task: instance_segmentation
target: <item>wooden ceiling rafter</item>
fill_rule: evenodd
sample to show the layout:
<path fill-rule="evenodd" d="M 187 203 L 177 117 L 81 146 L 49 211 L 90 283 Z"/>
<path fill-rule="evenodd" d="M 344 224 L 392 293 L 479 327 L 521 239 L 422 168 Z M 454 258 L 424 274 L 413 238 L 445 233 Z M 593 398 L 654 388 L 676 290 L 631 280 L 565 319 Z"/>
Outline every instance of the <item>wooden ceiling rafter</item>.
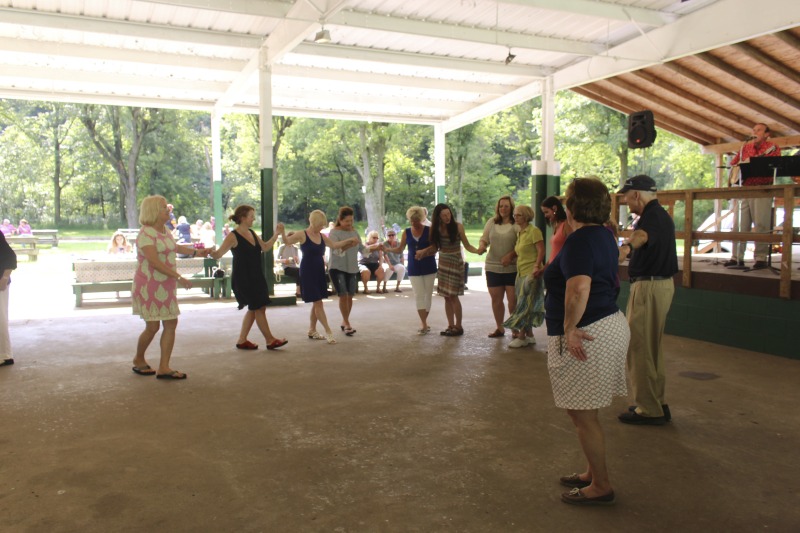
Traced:
<path fill-rule="evenodd" d="M 704 100 L 702 97 L 691 92 L 687 89 L 674 84 L 657 74 L 658 68 L 653 69 L 648 69 L 632 72 L 627 75 L 642 79 L 671 93 L 677 98 L 688 101 L 701 108 L 706 112 L 715 115 L 739 126 L 733 139 L 743 140 L 749 135 L 752 125 L 749 120 L 744 117 L 712 103 Z"/>
<path fill-rule="evenodd" d="M 679 62 L 675 61 L 662 65 L 666 68 L 671 70 L 709 90 L 721 95 L 736 103 L 752 110 L 768 118 L 776 124 L 784 126 L 781 128 L 772 126 L 772 130 L 783 135 L 788 130 L 800 131 L 800 123 L 794 121 L 787 118 L 781 114 L 761 104 L 739 94 L 732 90 L 725 87 L 714 81 L 708 79 L 704 74 L 696 72 L 682 65 Z"/>
<path fill-rule="evenodd" d="M 572 90 L 611 108 L 617 109 L 624 113 L 629 114 L 642 110 L 642 105 L 627 98 L 621 97 L 615 93 L 610 96 L 599 91 L 599 86 L 592 84 L 591 87 L 585 86 L 573 88 Z M 715 143 L 715 139 L 684 124 L 661 115 L 655 115 L 655 120 L 656 126 L 697 143 L 703 145 Z"/>
<path fill-rule="evenodd" d="M 694 56 L 728 75 L 736 78 L 736 79 L 745 83 L 765 94 L 785 104 L 800 108 L 800 101 L 790 95 L 747 73 L 725 61 L 708 52 L 698 54 Z"/>
<path fill-rule="evenodd" d="M 766 66 L 797 84 L 800 85 L 800 74 L 774 58 L 760 50 L 750 43 L 736 43 L 731 46 L 752 59 Z"/>
<path fill-rule="evenodd" d="M 671 102 L 652 93 L 640 97 L 647 102 L 654 104 L 671 112 L 686 118 L 699 126 L 697 127 L 723 132 L 732 138 L 736 138 L 737 132 L 721 124 L 712 121 L 707 117 L 703 116 L 681 106 L 679 102 Z M 624 90 L 629 90 L 635 94 L 645 94 L 642 88 L 628 82 L 628 83 L 618 77 L 614 77 L 604 81 Z"/>

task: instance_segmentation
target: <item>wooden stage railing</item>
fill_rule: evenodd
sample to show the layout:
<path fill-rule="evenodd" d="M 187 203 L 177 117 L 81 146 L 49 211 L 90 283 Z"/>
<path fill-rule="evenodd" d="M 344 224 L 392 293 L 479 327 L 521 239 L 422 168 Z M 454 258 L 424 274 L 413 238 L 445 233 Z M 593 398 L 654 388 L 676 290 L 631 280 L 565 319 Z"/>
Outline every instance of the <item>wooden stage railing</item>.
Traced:
<path fill-rule="evenodd" d="M 782 243 L 779 296 L 789 300 L 791 293 L 792 252 L 792 243 L 800 243 L 800 236 L 796 235 L 792 227 L 794 199 L 800 197 L 800 184 L 749 187 L 673 190 L 664 190 L 657 193 L 659 202 L 672 213 L 672 208 L 676 202 L 684 202 L 685 207 L 683 224 L 675 220 L 676 238 L 684 240 L 683 268 L 682 285 L 687 288 L 692 287 L 692 262 L 691 245 L 695 240 L 704 239 L 716 241 L 746 241 L 773 244 Z M 745 198 L 765 198 L 782 199 L 786 210 L 784 217 L 784 226 L 787 230 L 765 233 L 705 231 L 694 230 L 693 223 L 694 201 L 702 200 L 747 199 Z M 625 205 L 623 195 L 612 195 L 612 213 L 618 213 L 619 204 Z M 620 233 L 628 237 L 632 230 L 625 230 Z"/>

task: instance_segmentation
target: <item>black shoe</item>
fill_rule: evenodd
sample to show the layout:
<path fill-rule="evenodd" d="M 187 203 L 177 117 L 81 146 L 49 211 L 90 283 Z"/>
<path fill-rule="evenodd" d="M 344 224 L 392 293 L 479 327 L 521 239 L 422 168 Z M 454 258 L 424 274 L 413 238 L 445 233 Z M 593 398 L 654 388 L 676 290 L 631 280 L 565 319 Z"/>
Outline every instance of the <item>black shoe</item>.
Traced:
<path fill-rule="evenodd" d="M 0 366 L 4 366 L 13 365 L 14 363 L 14 359 L 12 358 L 8 358 L 1 361 L 0 362 Z"/>
<path fill-rule="evenodd" d="M 743 267 L 744 265 L 744 260 L 739 260 L 731 259 L 723 263 L 723 266 L 727 268 L 730 267 Z"/>
<path fill-rule="evenodd" d="M 639 414 L 634 411 L 626 411 L 619 415 L 618 418 L 623 423 L 635 425 L 664 425 L 666 421 L 664 416 L 656 417 L 646 417 Z"/>
<path fill-rule="evenodd" d="M 763 261 L 756 261 L 752 267 L 751 266 L 750 270 L 759 270 L 768 268 L 767 262 Z"/>
<path fill-rule="evenodd" d="M 670 410 L 668 404 L 663 404 L 661 405 L 665 421 L 667 422 L 671 421 L 671 415 Z M 636 405 L 632 405 L 628 407 L 628 411 L 630 412 L 634 412 L 636 410 L 637 406 Z"/>

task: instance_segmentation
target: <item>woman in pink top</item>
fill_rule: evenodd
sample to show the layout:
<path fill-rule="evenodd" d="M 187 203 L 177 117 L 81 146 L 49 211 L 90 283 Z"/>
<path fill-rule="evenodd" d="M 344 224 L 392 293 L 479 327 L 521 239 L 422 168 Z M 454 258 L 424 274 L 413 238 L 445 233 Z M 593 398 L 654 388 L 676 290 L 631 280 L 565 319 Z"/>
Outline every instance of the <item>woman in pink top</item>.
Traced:
<path fill-rule="evenodd" d="M 547 263 L 548 265 L 558 255 L 567 237 L 573 231 L 567 222 L 566 212 L 557 196 L 549 196 L 542 201 L 540 208 L 549 225 L 553 228 L 553 235 L 550 242 L 551 248 Z"/>

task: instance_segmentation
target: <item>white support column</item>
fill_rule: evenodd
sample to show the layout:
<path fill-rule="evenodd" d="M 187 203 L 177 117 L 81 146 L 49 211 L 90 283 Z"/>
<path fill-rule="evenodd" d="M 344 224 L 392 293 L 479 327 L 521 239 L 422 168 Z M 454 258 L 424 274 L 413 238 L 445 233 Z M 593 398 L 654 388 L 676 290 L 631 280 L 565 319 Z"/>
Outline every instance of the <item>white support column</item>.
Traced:
<path fill-rule="evenodd" d="M 554 107 L 555 93 L 553 80 L 552 76 L 548 76 L 542 82 L 542 145 L 541 156 L 543 161 L 555 163 L 555 149 L 554 130 L 555 114 Z M 548 168 L 548 173 L 552 175 L 560 174 L 560 169 L 556 172 L 552 169 Z"/>
<path fill-rule="evenodd" d="M 275 195 L 276 187 L 274 181 L 272 106 L 271 66 L 268 62 L 268 50 L 265 45 L 260 51 L 259 76 L 259 129 L 260 135 L 259 142 L 261 190 L 261 221 L 263 236 L 271 235 L 277 222 L 276 202 Z"/>
<path fill-rule="evenodd" d="M 222 113 L 220 109 L 215 109 L 211 114 L 212 154 L 212 181 L 214 205 L 213 211 L 216 223 L 215 224 L 216 243 L 222 243 L 222 230 L 224 223 L 224 215 L 222 203 L 222 184 L 221 161 L 221 123 Z"/>
<path fill-rule="evenodd" d="M 445 202 L 446 198 L 445 193 L 445 185 L 446 181 L 445 177 L 446 163 L 446 136 L 442 123 L 434 124 L 434 166 L 435 192 L 434 203 L 436 204 Z"/>
<path fill-rule="evenodd" d="M 542 104 L 542 123 L 541 160 L 532 161 L 531 174 L 531 205 L 536 215 L 534 223 L 546 237 L 545 246 L 549 255 L 550 251 L 550 239 L 553 230 L 547 225 L 539 206 L 546 197 L 560 194 L 560 165 L 555 159 L 555 90 L 552 75 L 542 80 L 541 100 Z"/>

